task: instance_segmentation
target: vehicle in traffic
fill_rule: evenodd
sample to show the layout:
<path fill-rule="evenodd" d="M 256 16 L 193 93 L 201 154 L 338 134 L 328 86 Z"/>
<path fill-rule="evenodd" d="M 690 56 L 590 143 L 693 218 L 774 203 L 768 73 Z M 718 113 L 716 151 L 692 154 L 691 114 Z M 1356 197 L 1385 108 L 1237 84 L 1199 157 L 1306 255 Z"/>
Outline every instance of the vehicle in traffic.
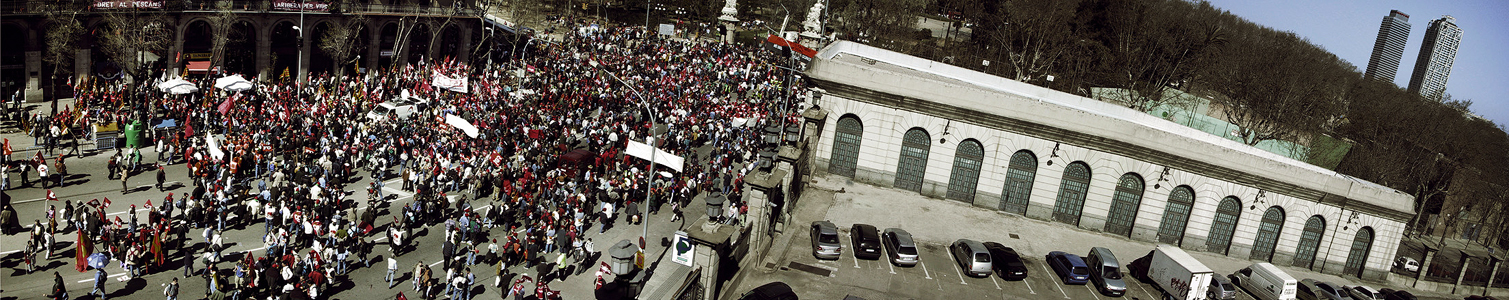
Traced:
<path fill-rule="evenodd" d="M 741 295 L 738 299 L 741 300 L 799 300 L 797 295 L 793 291 L 790 286 L 782 282 L 771 282 L 755 288 Z"/>
<path fill-rule="evenodd" d="M 963 269 L 965 274 L 975 277 L 985 277 L 989 276 L 992 270 L 992 260 L 989 251 L 985 248 L 983 244 L 977 241 L 966 239 L 959 239 L 950 245 L 950 250 L 960 268 Z"/>
<path fill-rule="evenodd" d="M 832 223 L 827 221 L 814 221 L 811 226 L 810 234 L 813 248 L 813 254 L 816 258 L 821 259 L 835 260 L 840 257 L 842 247 L 840 243 L 836 226 Z"/>
<path fill-rule="evenodd" d="M 1045 259 L 1064 284 L 1075 285 L 1083 285 L 1089 282 L 1090 271 L 1088 267 L 1079 256 L 1061 251 L 1053 251 L 1045 256 Z"/>
<path fill-rule="evenodd" d="M 1026 278 L 1028 274 L 1028 270 L 1025 265 L 1020 256 L 1014 249 L 995 242 L 984 242 L 983 244 L 990 253 L 992 260 L 992 267 L 997 276 L 1005 280 L 1021 280 Z"/>
<path fill-rule="evenodd" d="M 850 236 L 851 234 L 851 244 L 854 248 L 854 254 L 856 258 L 872 260 L 879 259 L 882 253 L 882 248 L 878 232 L 875 226 L 864 224 L 855 224 L 851 226 Z"/>
<path fill-rule="evenodd" d="M 1401 256 L 1397 257 L 1393 264 L 1394 268 L 1401 268 L 1409 272 L 1418 272 L 1420 267 L 1419 262 L 1413 258 Z"/>
<path fill-rule="evenodd" d="M 1379 293 L 1379 291 L 1367 286 L 1345 286 L 1341 289 L 1346 292 L 1353 300 L 1384 300 L 1383 295 Z"/>
<path fill-rule="evenodd" d="M 1220 300 L 1232 300 L 1236 299 L 1237 290 L 1235 286 L 1231 283 L 1229 279 L 1223 276 L 1212 276 L 1207 293 L 1207 299 Z"/>
<path fill-rule="evenodd" d="M 1101 293 L 1108 296 L 1119 297 L 1125 294 L 1127 288 L 1126 284 L 1122 279 L 1121 267 L 1114 255 L 1109 249 L 1102 247 L 1093 247 L 1087 255 L 1083 257 L 1087 266 L 1090 268 L 1090 280 Z"/>
<path fill-rule="evenodd" d="M 1216 276 L 1212 270 L 1178 247 L 1167 245 L 1161 245 L 1144 256 L 1134 260 L 1126 266 L 1132 276 L 1152 285 L 1163 292 L 1166 298 L 1182 300 L 1192 300 L 1205 298 L 1210 295 L 1212 278 Z"/>
<path fill-rule="evenodd" d="M 1262 300 L 1291 300 L 1296 298 L 1298 281 L 1272 264 L 1266 263 L 1257 263 L 1242 269 L 1228 276 L 1232 283 L 1245 290 L 1255 298 Z"/>
<path fill-rule="evenodd" d="M 1347 294 L 1337 286 L 1326 282 L 1318 281 L 1311 279 L 1303 279 L 1298 285 L 1297 299 L 1306 300 L 1352 300 Z"/>
<path fill-rule="evenodd" d="M 883 230 L 881 239 L 891 263 L 900 266 L 908 267 L 915 266 L 918 262 L 918 253 L 916 245 L 909 232 L 898 228 L 888 228 Z"/>

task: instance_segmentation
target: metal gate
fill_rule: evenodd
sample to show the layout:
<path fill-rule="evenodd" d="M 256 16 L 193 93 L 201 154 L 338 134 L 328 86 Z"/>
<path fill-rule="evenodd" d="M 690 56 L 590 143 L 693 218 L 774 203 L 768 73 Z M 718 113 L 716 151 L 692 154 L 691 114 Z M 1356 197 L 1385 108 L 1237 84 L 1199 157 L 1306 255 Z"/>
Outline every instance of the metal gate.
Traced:
<path fill-rule="evenodd" d="M 1236 224 L 1239 220 L 1240 206 L 1240 200 L 1233 196 L 1228 196 L 1222 200 L 1217 209 L 1210 232 L 1210 236 L 1207 242 L 1207 250 L 1211 252 L 1219 253 L 1223 255 L 1227 255 Z"/>
<path fill-rule="evenodd" d="M 839 120 L 834 139 L 832 156 L 830 160 L 829 171 L 833 174 L 850 177 L 854 177 L 856 172 L 857 164 L 857 158 L 862 140 L 863 130 L 863 125 L 856 117 L 850 116 L 845 116 Z"/>
<path fill-rule="evenodd" d="M 1065 170 L 1053 215 L 1056 221 L 1078 226 L 1087 190 L 1091 175 L 1087 166 L 1082 162 L 1073 162 Z"/>
<path fill-rule="evenodd" d="M 1183 235 L 1187 226 L 1187 222 L 1192 208 L 1194 196 L 1191 187 L 1181 185 L 1173 189 L 1163 215 L 1158 235 L 1159 242 L 1169 244 L 1182 246 L 1182 241 Z"/>
<path fill-rule="evenodd" d="M 983 159 L 983 148 L 976 140 L 966 140 L 960 143 L 956 153 L 948 189 L 947 198 L 968 203 L 973 203 Z"/>
<path fill-rule="evenodd" d="M 898 188 L 917 192 L 921 190 L 931 143 L 929 135 L 922 128 L 913 128 L 906 133 L 903 141 L 894 184 Z"/>
<path fill-rule="evenodd" d="M 1325 221 L 1321 216 L 1315 215 L 1307 220 L 1301 235 L 1297 248 L 1296 254 L 1293 265 L 1299 267 L 1310 268 L 1313 264 L 1318 248 L 1318 246 L 1324 233 Z"/>
<path fill-rule="evenodd" d="M 1358 232 L 1352 244 L 1343 273 L 1360 277 L 1365 269 L 1365 264 L 1368 258 L 1373 241 L 1373 230 L 1369 227 L 1362 227 Z"/>
<path fill-rule="evenodd" d="M 1105 227 L 1106 232 L 1129 237 L 1134 224 L 1142 196 L 1144 184 L 1140 177 L 1133 173 L 1127 173 L 1120 179 L 1115 191 Z"/>
<path fill-rule="evenodd" d="M 1000 209 L 1006 211 L 1024 215 L 1030 202 L 1030 194 L 1037 167 L 1037 162 L 1033 153 L 1022 149 L 1013 155 L 1009 164 L 1005 183 L 1003 189 Z"/>
<path fill-rule="evenodd" d="M 1275 247 L 1283 226 L 1285 214 L 1281 208 L 1277 206 L 1273 206 L 1266 211 L 1259 225 L 1258 231 L 1254 241 L 1254 247 L 1249 257 L 1251 259 L 1258 259 L 1271 262 Z"/>

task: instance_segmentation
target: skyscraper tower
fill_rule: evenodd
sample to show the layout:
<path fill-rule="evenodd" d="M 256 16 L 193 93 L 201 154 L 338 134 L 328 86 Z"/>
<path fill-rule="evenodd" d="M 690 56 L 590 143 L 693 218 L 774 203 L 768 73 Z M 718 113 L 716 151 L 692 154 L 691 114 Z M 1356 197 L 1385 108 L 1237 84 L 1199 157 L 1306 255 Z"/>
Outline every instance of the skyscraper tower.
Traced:
<path fill-rule="evenodd" d="M 1393 82 L 1401 58 L 1412 26 L 1408 22 L 1409 16 L 1397 10 L 1392 10 L 1389 16 L 1384 17 L 1365 73 L 1365 77 L 1386 82 Z"/>
<path fill-rule="evenodd" d="M 1454 24 L 1455 19 L 1448 15 L 1430 22 L 1427 29 L 1418 59 L 1408 86 L 1409 92 L 1418 94 L 1428 99 L 1436 99 L 1444 93 L 1463 31 Z"/>

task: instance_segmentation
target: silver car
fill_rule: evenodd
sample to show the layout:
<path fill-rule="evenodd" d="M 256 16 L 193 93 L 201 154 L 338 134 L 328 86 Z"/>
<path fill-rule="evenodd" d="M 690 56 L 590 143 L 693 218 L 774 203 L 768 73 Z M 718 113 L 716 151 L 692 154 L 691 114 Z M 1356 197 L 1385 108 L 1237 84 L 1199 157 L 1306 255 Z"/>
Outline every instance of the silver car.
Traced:
<path fill-rule="evenodd" d="M 959 266 L 964 269 L 966 274 L 975 277 L 986 277 L 990 275 L 992 271 L 992 262 L 990 254 L 987 248 L 980 242 L 967 239 L 960 239 L 950 245 L 950 250 Z"/>
<path fill-rule="evenodd" d="M 813 254 L 816 258 L 834 260 L 840 258 L 842 246 L 841 246 L 836 226 L 832 223 L 827 221 L 816 221 L 812 223 L 810 234 L 813 248 Z"/>
<path fill-rule="evenodd" d="M 907 267 L 914 266 L 918 263 L 918 253 L 916 245 L 912 237 L 907 231 L 897 228 L 887 228 L 882 231 L 881 240 L 889 259 L 894 265 Z"/>
<path fill-rule="evenodd" d="M 1344 286 L 1343 288 L 1350 296 L 1354 300 L 1384 300 L 1384 296 L 1379 291 L 1367 286 Z"/>

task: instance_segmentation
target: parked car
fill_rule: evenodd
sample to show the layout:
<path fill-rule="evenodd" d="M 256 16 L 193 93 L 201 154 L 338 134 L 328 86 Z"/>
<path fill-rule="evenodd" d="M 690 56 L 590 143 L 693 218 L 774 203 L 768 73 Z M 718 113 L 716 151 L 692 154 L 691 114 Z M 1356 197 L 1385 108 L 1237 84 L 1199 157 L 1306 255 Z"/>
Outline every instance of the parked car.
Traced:
<path fill-rule="evenodd" d="M 823 259 L 835 260 L 840 257 L 842 247 L 840 243 L 836 227 L 833 223 L 826 221 L 816 221 L 812 223 L 810 234 L 813 248 L 813 254 L 816 258 Z"/>
<path fill-rule="evenodd" d="M 1246 268 L 1241 269 L 1228 276 L 1233 283 L 1245 290 L 1255 298 L 1261 300 L 1290 300 L 1296 297 L 1298 281 L 1289 275 L 1270 263 L 1263 262 L 1254 264 Z"/>
<path fill-rule="evenodd" d="M 1318 281 L 1311 279 L 1305 279 L 1300 281 L 1297 287 L 1298 288 L 1297 295 L 1298 299 L 1311 300 L 1352 300 L 1346 293 L 1337 286 L 1330 283 Z"/>
<path fill-rule="evenodd" d="M 1207 298 L 1211 299 L 1226 300 L 1234 300 L 1238 292 L 1236 288 L 1229 279 L 1223 276 L 1213 276 L 1208 289 Z"/>
<path fill-rule="evenodd" d="M 1411 257 L 1397 257 L 1393 264 L 1394 268 L 1401 268 L 1407 271 L 1412 272 L 1418 272 L 1420 268 L 1419 262 Z"/>
<path fill-rule="evenodd" d="M 753 289 L 740 296 L 739 300 L 798 300 L 798 296 L 793 292 L 790 286 L 782 282 L 771 282 Z"/>
<path fill-rule="evenodd" d="M 993 269 L 997 276 L 1005 280 L 1021 280 L 1026 278 L 1028 274 L 1028 269 L 1016 251 L 999 243 L 993 242 L 982 243 L 989 252 L 992 259 L 992 263 Z"/>
<path fill-rule="evenodd" d="M 382 120 L 394 116 L 399 120 L 405 120 L 415 113 L 416 109 L 415 105 L 407 102 L 388 101 L 379 104 L 370 111 L 366 116 L 369 120 Z"/>
<path fill-rule="evenodd" d="M 1384 300 L 1383 295 L 1379 293 L 1379 291 L 1367 286 L 1344 286 L 1343 289 L 1353 300 Z"/>
<path fill-rule="evenodd" d="M 1127 286 L 1122 279 L 1121 267 L 1118 261 L 1114 255 L 1108 248 L 1100 247 L 1093 247 L 1087 255 L 1082 258 L 1090 269 L 1090 279 L 1094 284 L 1096 289 L 1106 296 L 1119 297 L 1125 294 Z"/>
<path fill-rule="evenodd" d="M 1417 300 L 1417 298 L 1409 292 L 1400 290 L 1394 290 L 1385 288 L 1380 290 L 1379 289 L 1379 294 L 1383 295 L 1383 299 L 1388 300 Z"/>
<path fill-rule="evenodd" d="M 854 254 L 857 258 L 873 260 L 877 259 L 881 256 L 882 252 L 880 240 L 876 227 L 865 224 L 854 224 L 851 228 L 851 244 L 854 248 Z"/>
<path fill-rule="evenodd" d="M 898 228 L 888 228 L 883 230 L 881 237 L 882 243 L 886 249 L 890 262 L 899 266 L 909 267 L 914 266 L 918 263 L 919 259 L 918 253 L 916 245 L 909 232 Z"/>
<path fill-rule="evenodd" d="M 992 270 L 992 262 L 990 254 L 983 244 L 977 241 L 966 239 L 959 239 L 950 245 L 950 250 L 961 269 L 963 269 L 967 275 L 975 277 L 985 277 L 989 276 Z"/>
<path fill-rule="evenodd" d="M 1045 259 L 1064 284 L 1077 285 L 1083 285 L 1088 283 L 1090 270 L 1084 262 L 1079 256 L 1061 251 L 1053 251 L 1046 255 Z"/>
<path fill-rule="evenodd" d="M 1470 295 L 1463 299 L 1468 300 L 1497 300 L 1497 298 L 1492 296 L 1472 295 Z"/>

